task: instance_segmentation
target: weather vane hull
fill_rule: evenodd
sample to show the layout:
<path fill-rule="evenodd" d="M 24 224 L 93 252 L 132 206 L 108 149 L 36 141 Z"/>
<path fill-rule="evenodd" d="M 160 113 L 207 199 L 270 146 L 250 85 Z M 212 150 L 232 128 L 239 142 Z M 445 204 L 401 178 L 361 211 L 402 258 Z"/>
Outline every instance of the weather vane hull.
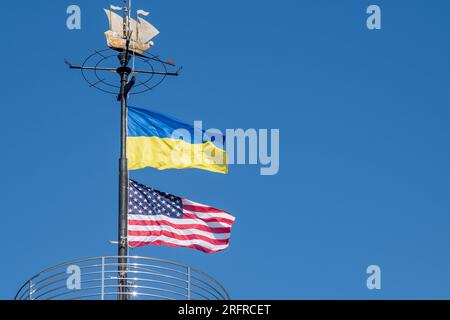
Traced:
<path fill-rule="evenodd" d="M 107 41 L 107 45 L 109 48 L 121 51 L 127 49 L 127 40 L 119 36 L 113 32 L 109 30 L 105 32 L 106 39 Z M 130 42 L 130 44 L 128 50 L 137 54 L 143 54 L 147 51 L 153 46 L 153 42 L 151 41 L 148 43 Z"/>

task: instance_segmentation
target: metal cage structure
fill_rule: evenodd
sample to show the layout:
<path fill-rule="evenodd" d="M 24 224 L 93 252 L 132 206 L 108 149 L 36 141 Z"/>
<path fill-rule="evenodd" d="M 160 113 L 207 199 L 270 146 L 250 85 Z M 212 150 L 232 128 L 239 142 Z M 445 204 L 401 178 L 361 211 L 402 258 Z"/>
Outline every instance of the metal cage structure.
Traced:
<path fill-rule="evenodd" d="M 116 300 L 121 293 L 125 292 L 128 300 L 229 300 L 230 298 L 226 290 L 219 282 L 209 275 L 194 268 L 169 261 L 151 258 L 135 256 L 128 256 L 126 266 L 127 273 L 125 286 L 118 284 L 118 278 L 119 256 L 103 256 L 66 262 L 47 269 L 34 276 L 25 283 L 16 294 L 15 300 Z"/>

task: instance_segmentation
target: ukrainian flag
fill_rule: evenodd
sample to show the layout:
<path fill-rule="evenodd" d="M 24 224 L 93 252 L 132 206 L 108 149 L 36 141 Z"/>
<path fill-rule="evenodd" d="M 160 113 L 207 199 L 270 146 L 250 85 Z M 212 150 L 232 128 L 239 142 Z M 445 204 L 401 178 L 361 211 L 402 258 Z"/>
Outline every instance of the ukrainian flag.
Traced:
<path fill-rule="evenodd" d="M 226 174 L 228 170 L 226 158 L 226 153 L 223 146 L 225 141 L 223 136 L 219 139 L 206 135 L 204 131 L 197 129 L 190 125 L 180 122 L 169 117 L 152 111 L 132 107 L 128 107 L 128 126 L 127 149 L 128 166 L 129 170 L 135 170 L 147 167 L 153 167 L 160 170 L 169 169 L 175 169 L 196 168 Z"/>

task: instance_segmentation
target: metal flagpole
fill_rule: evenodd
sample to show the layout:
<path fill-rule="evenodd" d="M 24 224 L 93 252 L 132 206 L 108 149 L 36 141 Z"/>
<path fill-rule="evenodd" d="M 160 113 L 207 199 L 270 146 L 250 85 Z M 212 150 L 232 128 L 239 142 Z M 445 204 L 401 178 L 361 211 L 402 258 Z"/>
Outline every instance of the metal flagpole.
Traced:
<path fill-rule="evenodd" d="M 128 199 L 129 177 L 127 155 L 126 151 L 127 129 L 127 96 L 128 92 L 125 92 L 125 88 L 128 82 L 128 77 L 132 70 L 128 67 L 129 57 L 128 52 L 129 36 L 127 33 L 127 5 L 126 0 L 124 0 L 123 31 L 123 36 L 127 43 L 127 49 L 119 54 L 119 58 L 121 66 L 117 71 L 121 79 L 120 93 L 121 111 L 121 124 L 120 145 L 121 147 L 119 165 L 119 215 L 118 254 L 119 258 L 118 265 L 118 273 L 119 289 L 118 300 L 127 300 L 127 266 L 128 246 L 127 235 L 128 223 L 127 219 L 128 211 Z"/>
<path fill-rule="evenodd" d="M 124 52 L 119 55 L 121 62 L 121 66 L 118 71 L 121 77 L 121 87 L 120 91 L 121 109 L 121 148 L 119 164 L 119 245 L 118 249 L 119 261 L 119 283 L 120 287 L 119 300 L 126 300 L 127 268 L 128 242 L 127 244 L 127 225 L 128 203 L 128 164 L 126 152 L 127 126 L 127 100 L 125 88 L 128 82 L 128 77 L 131 72 L 131 69 L 127 67 L 129 58 L 127 52 Z"/>
<path fill-rule="evenodd" d="M 139 56 L 143 62 L 151 67 L 151 70 L 133 70 L 129 67 L 130 57 L 130 45 L 132 32 L 130 24 L 131 18 L 129 13 L 130 9 L 130 0 L 123 0 L 124 4 L 123 9 L 123 31 L 122 38 L 126 44 L 124 49 L 122 45 L 112 48 L 119 51 L 118 57 L 121 65 L 117 68 L 105 67 L 99 65 L 103 62 L 113 56 L 104 56 L 102 52 L 97 52 L 86 59 L 82 65 L 73 65 L 69 61 L 65 60 L 70 69 L 76 69 L 81 70 L 84 78 L 90 85 L 102 91 L 117 94 L 108 90 L 110 87 L 115 85 L 98 76 L 98 72 L 103 72 L 107 73 L 114 72 L 120 76 L 120 91 L 117 97 L 121 104 L 120 154 L 119 165 L 119 197 L 118 242 L 118 285 L 119 289 L 117 295 L 118 300 L 127 300 L 128 296 L 128 238 L 128 217 L 129 177 L 126 142 L 127 143 L 128 126 L 127 121 L 128 115 L 127 108 L 127 97 L 136 82 L 135 74 L 150 75 L 150 79 L 140 82 L 138 86 L 142 86 L 145 88 L 136 93 L 142 93 L 152 89 L 158 85 L 164 80 L 166 76 L 178 76 L 178 71 L 182 69 L 180 68 L 175 72 L 168 72 L 167 66 L 175 67 L 174 62 L 160 60 L 158 56 L 151 55 L 147 56 L 141 53 Z M 89 66 L 85 64 L 96 56 L 100 57 L 100 61 L 95 66 Z M 86 75 L 86 71 L 93 71 L 96 77 L 94 82 L 89 81 Z M 148 84 L 154 76 L 163 77 L 158 81 L 155 80 L 152 86 Z M 164 68 L 159 71 L 154 68 L 151 62 L 157 63 Z M 110 11 L 109 16 L 110 25 L 108 29 L 113 29 L 112 24 L 112 16 Z M 135 56 L 135 42 L 133 42 L 131 51 Z M 107 89 L 102 89 L 101 84 L 109 88 Z M 133 77 L 129 78 L 132 73 Z"/>

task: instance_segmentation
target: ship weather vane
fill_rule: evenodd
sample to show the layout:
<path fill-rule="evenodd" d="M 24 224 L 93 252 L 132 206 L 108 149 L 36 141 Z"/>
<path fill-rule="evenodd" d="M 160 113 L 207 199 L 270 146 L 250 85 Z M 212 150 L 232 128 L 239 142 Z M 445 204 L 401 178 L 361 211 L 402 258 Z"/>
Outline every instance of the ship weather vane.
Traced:
<path fill-rule="evenodd" d="M 130 5 L 125 0 L 123 7 L 111 5 L 109 9 L 104 9 L 108 20 L 108 29 L 105 33 L 107 45 L 110 49 L 96 51 L 85 59 L 81 65 L 75 65 L 66 60 L 65 61 L 69 68 L 81 70 L 83 78 L 92 87 L 104 92 L 118 95 L 119 101 L 122 90 L 122 85 L 117 83 L 117 79 L 111 74 L 120 74 L 124 72 L 133 77 L 129 84 L 125 89 L 126 96 L 138 94 L 151 90 L 163 82 L 167 76 L 178 76 L 181 68 L 177 68 L 172 60 L 163 60 L 158 56 L 148 52 L 154 45 L 152 39 L 160 33 L 153 25 L 140 16 L 148 17 L 149 13 L 141 9 L 136 11 L 136 20 L 131 17 Z M 116 59 L 119 55 L 120 66 L 116 67 Z M 136 79 L 133 75 L 140 75 L 142 79 Z M 133 59 L 131 69 L 128 63 Z M 122 11 L 122 16 L 116 13 Z"/>
<path fill-rule="evenodd" d="M 153 39 L 159 34 L 158 30 L 142 16 L 146 17 L 150 14 L 143 10 L 136 10 L 136 19 L 131 18 L 131 1 L 124 0 L 122 7 L 111 5 L 109 9 L 104 9 L 108 20 L 109 29 L 105 33 L 108 49 L 96 51 L 85 59 L 82 65 L 74 65 L 65 60 L 70 69 L 76 69 L 81 70 L 82 76 L 90 85 L 104 92 L 116 95 L 121 104 L 121 122 L 119 176 L 119 213 L 118 248 L 118 300 L 126 300 L 128 295 L 127 269 L 128 257 L 127 226 L 129 180 L 126 144 L 127 132 L 127 100 L 130 95 L 142 93 L 150 90 L 157 86 L 168 76 L 178 76 L 180 68 L 176 69 L 176 65 L 170 60 L 164 61 L 157 56 L 148 52 L 154 45 Z M 115 75 L 119 75 L 119 84 Z M 132 67 L 129 66 L 132 59 Z M 122 16 L 118 13 L 122 12 Z"/>

